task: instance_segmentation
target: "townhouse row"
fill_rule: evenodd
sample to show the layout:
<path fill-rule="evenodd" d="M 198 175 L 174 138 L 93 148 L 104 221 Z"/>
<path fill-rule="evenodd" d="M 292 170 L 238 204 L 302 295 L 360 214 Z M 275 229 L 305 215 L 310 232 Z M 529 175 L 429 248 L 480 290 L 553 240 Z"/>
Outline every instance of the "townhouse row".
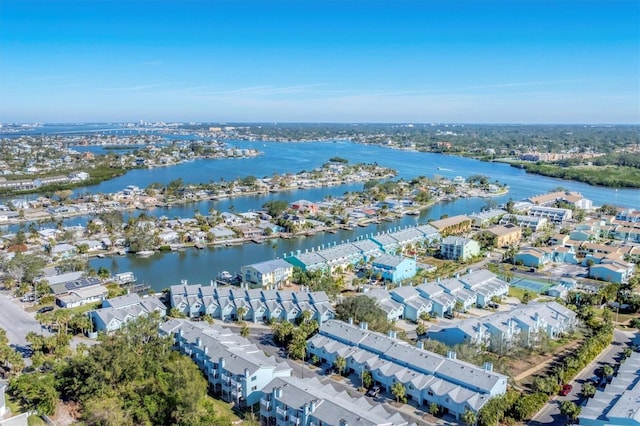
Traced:
<path fill-rule="evenodd" d="M 389 393 L 394 383 L 403 383 L 407 398 L 416 402 L 419 407 L 427 407 L 434 402 L 445 412 L 459 418 L 468 410 L 477 413 L 491 397 L 504 394 L 507 387 L 507 377 L 493 371 L 493 365 L 487 362 L 482 368 L 456 359 L 455 353 L 451 352 L 445 357 L 408 344 L 395 338 L 392 331 L 389 336 L 380 333 L 369 331 L 366 323 L 361 323 L 359 327 L 336 320 L 326 321 L 320 329 L 318 334 L 307 341 L 307 349 L 309 356 L 315 356 L 323 362 L 333 365 L 338 357 L 345 359 L 347 372 L 359 375 L 368 370 L 375 382 Z"/>
<path fill-rule="evenodd" d="M 191 285 L 184 283 L 170 287 L 170 307 L 191 318 L 207 315 L 224 321 L 239 320 L 245 320 L 253 322 L 264 321 L 293 321 L 302 316 L 305 311 L 311 312 L 312 318 L 320 324 L 334 317 L 335 312 L 325 292 L 321 291 L 312 292 L 308 291 L 271 290 L 230 287 L 218 287 L 214 281 L 211 286 Z"/>

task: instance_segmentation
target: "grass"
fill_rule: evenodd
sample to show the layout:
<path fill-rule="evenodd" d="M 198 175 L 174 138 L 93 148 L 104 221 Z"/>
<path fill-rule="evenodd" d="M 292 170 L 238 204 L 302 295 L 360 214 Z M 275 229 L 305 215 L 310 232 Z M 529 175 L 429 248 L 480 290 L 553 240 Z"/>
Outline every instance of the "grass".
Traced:
<path fill-rule="evenodd" d="M 217 413 L 226 417 L 230 418 L 233 424 L 242 420 L 242 419 L 233 412 L 232 409 L 233 404 L 225 402 L 221 400 L 209 397 L 213 404 Z"/>
<path fill-rule="evenodd" d="M 99 302 L 96 302 L 80 306 L 72 308 L 65 308 L 68 310 L 74 313 L 83 313 L 87 312 L 91 310 L 97 309 L 101 306 L 102 302 L 98 301 Z"/>
<path fill-rule="evenodd" d="M 525 289 L 511 286 L 509 288 L 509 296 L 511 297 L 515 297 L 519 299 L 522 299 L 526 290 Z"/>
<path fill-rule="evenodd" d="M 27 422 L 28 426 L 39 426 L 43 425 L 43 426 L 47 424 L 40 416 L 36 415 L 32 415 L 27 418 Z"/>

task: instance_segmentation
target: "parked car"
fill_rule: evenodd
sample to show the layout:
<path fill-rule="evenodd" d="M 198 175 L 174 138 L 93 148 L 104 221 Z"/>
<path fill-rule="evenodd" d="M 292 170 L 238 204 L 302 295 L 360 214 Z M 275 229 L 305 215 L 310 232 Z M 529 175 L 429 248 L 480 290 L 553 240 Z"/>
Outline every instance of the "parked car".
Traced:
<path fill-rule="evenodd" d="M 375 397 L 379 395 L 381 391 L 381 387 L 376 385 L 377 386 L 374 386 L 366 392 L 366 396 L 373 397 Z"/>
<path fill-rule="evenodd" d="M 335 367 L 331 366 L 325 369 L 325 374 L 328 375 L 334 374 L 336 372 Z"/>
<path fill-rule="evenodd" d="M 51 306 L 45 306 L 37 310 L 37 313 L 44 313 L 53 311 L 55 309 Z"/>
<path fill-rule="evenodd" d="M 560 392 L 560 395 L 565 396 L 566 396 L 570 393 L 572 389 L 572 385 L 570 384 L 564 384 Z"/>

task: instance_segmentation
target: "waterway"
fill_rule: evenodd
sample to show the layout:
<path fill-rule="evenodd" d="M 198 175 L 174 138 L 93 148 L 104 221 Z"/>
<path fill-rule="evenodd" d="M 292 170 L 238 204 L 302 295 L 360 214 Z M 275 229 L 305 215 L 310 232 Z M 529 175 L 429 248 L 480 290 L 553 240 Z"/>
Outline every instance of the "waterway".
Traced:
<path fill-rule="evenodd" d="M 419 176 L 452 178 L 457 176 L 468 177 L 476 174 L 489 176 L 491 180 L 509 185 L 510 190 L 507 195 L 495 198 L 496 202 L 503 203 L 511 199 L 516 200 L 547 192 L 558 187 L 580 192 L 597 206 L 605 203 L 628 207 L 640 208 L 640 189 L 615 189 L 591 186 L 587 184 L 529 174 L 505 164 L 483 162 L 471 159 L 437 154 L 396 150 L 374 146 L 362 145 L 344 141 L 291 143 L 227 140 L 233 147 L 258 149 L 265 154 L 259 157 L 239 159 L 204 159 L 169 167 L 133 170 L 121 177 L 92 186 L 76 189 L 76 193 L 106 193 L 118 191 L 132 184 L 145 187 L 154 182 L 166 184 L 180 177 L 185 183 L 215 182 L 253 175 L 259 177 L 310 170 L 320 166 L 334 156 L 348 159 L 351 163 L 372 162 L 398 170 L 400 178 L 409 179 Z M 91 260 L 91 268 L 107 267 L 112 273 L 131 271 L 138 277 L 138 282 L 148 284 L 154 289 L 159 290 L 186 279 L 192 283 L 207 283 L 223 270 L 238 272 L 242 265 L 280 257 L 293 251 L 305 250 L 353 239 L 399 226 L 408 226 L 426 222 L 430 218 L 438 219 L 443 215 L 468 214 L 479 211 L 488 202 L 483 199 L 461 199 L 454 202 L 434 206 L 417 217 L 408 216 L 395 223 L 385 222 L 334 234 L 324 234 L 288 240 L 278 240 L 268 243 L 228 247 L 210 247 L 203 250 L 192 249 L 170 253 L 158 253 L 148 258 L 141 258 L 131 255 Z M 302 198 L 318 202 L 328 195 L 338 196 L 347 191 L 360 191 L 363 184 L 352 184 L 335 187 L 288 191 L 280 193 L 203 202 L 152 209 L 147 214 L 159 217 L 192 217 L 196 210 L 204 214 L 213 209 L 226 212 L 232 205 L 237 212 L 258 209 L 268 200 L 277 199 L 290 202 Z M 65 225 L 86 223 L 88 218 L 76 217 L 64 221 Z"/>

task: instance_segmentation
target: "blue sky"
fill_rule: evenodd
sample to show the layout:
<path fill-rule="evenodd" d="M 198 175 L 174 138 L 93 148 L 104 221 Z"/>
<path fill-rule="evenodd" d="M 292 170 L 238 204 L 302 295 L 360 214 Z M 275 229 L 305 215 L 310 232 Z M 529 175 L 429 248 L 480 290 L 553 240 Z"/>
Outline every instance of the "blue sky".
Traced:
<path fill-rule="evenodd" d="M 640 6 L 637 0 L 432 1 L 264 0 L 257 1 L 178 0 L 115 1 L 105 0 L 1 0 L 0 5 L 0 122 L 157 121 L 445 122 L 506 123 L 640 123 Z"/>

